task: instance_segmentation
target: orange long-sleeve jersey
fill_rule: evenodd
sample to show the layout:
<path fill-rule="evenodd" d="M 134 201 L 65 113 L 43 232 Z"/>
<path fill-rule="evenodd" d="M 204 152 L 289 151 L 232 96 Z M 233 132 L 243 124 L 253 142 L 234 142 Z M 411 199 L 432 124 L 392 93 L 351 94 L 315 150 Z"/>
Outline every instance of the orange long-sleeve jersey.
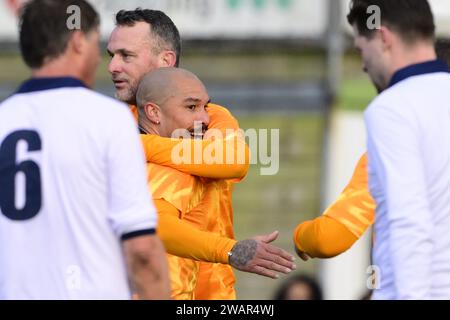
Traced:
<path fill-rule="evenodd" d="M 157 231 L 166 246 L 171 248 L 168 252 L 168 262 L 171 280 L 172 298 L 186 300 L 194 299 L 200 268 L 200 262 L 193 259 L 211 259 L 205 252 L 213 252 L 216 257 L 216 261 L 227 263 L 227 255 L 223 253 L 230 251 L 236 242 L 235 240 L 218 236 L 208 230 L 211 223 L 219 218 L 218 198 L 220 190 L 214 181 L 208 182 L 173 169 L 153 164 L 148 164 L 148 181 L 153 200 L 156 206 L 161 224 Z M 187 239 L 183 236 L 188 230 L 196 233 L 197 237 L 188 234 Z M 188 252 L 187 256 L 183 257 L 187 246 L 193 251 Z M 180 224 L 174 226 L 175 221 L 183 222 L 184 226 L 179 228 Z M 167 222 L 171 223 L 171 229 L 168 228 Z M 195 243 L 186 243 L 193 239 Z M 209 240 L 213 243 L 201 243 Z"/>
<path fill-rule="evenodd" d="M 324 258 L 330 258 L 338 255 L 349 249 L 363 234 L 374 222 L 375 216 L 375 203 L 369 191 L 368 184 L 367 161 L 367 154 L 364 154 L 358 162 L 351 180 L 336 201 L 329 207 L 326 210 L 322 216 L 311 221 L 307 221 L 298 225 L 294 232 L 294 240 L 297 250 L 306 253 L 311 257 Z"/>
<path fill-rule="evenodd" d="M 231 244 L 220 246 L 214 245 L 210 238 L 215 236 L 216 242 L 234 238 L 232 206 L 231 198 L 233 185 L 233 180 L 223 180 L 215 186 L 220 189 L 218 204 L 218 218 L 211 220 L 207 231 L 213 231 L 214 235 L 205 231 L 202 236 L 197 229 L 193 234 L 182 222 L 171 219 L 170 223 L 178 222 L 180 227 L 176 230 L 180 240 L 193 239 L 192 243 L 200 244 L 195 251 L 196 257 L 202 257 L 198 260 L 206 261 L 219 262 L 214 264 L 201 262 L 199 267 L 198 282 L 195 295 L 197 299 L 236 299 L 234 288 L 235 278 L 230 265 L 224 265 L 227 261 L 227 252 L 232 248 Z M 209 129 L 217 129 L 228 135 L 222 140 L 213 140 L 195 141 L 196 144 L 200 143 L 202 152 L 213 143 L 223 143 L 223 151 L 232 141 L 234 162 L 228 163 L 227 153 L 223 153 L 223 162 L 208 164 L 204 163 L 198 164 L 185 163 L 181 164 L 174 164 L 171 155 L 173 149 L 179 145 L 181 141 L 152 135 L 141 135 L 147 161 L 169 167 L 194 175 L 218 179 L 228 179 L 241 180 L 245 175 L 249 166 L 249 150 L 241 136 L 237 134 L 230 137 L 228 129 L 238 130 L 239 126 L 237 122 L 227 109 L 210 103 L 208 110 L 210 118 Z M 159 228 L 161 236 L 168 252 L 176 252 L 177 256 L 194 258 L 190 246 L 186 246 L 186 242 L 180 243 L 173 239 L 167 240 L 174 232 L 165 233 L 168 222 L 166 216 L 160 215 Z M 196 148 L 193 141 L 186 141 L 192 144 L 192 148 Z M 136 109 L 132 107 L 132 112 L 137 116 Z M 213 260 L 213 259 L 220 256 L 222 260 Z M 205 239 L 199 243 L 198 239 Z"/>

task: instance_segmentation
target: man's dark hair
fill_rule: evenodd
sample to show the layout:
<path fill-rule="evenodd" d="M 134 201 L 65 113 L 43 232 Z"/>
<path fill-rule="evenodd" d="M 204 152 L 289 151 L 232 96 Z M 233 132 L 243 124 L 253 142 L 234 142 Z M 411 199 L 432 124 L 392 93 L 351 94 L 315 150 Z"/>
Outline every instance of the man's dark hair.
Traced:
<path fill-rule="evenodd" d="M 366 22 L 374 12 L 367 12 L 369 7 L 374 5 L 379 7 L 381 15 L 381 24 L 388 27 L 399 34 L 406 43 L 413 43 L 419 40 L 434 40 L 435 32 L 435 27 L 433 15 L 429 4 L 427 0 L 352 0 L 350 6 L 350 11 L 346 17 L 350 25 L 355 25 L 359 34 L 370 39 L 372 38 L 376 30 L 370 30 Z"/>
<path fill-rule="evenodd" d="M 80 19 L 80 29 L 85 35 L 97 28 L 101 22 L 98 14 L 90 4 L 84 0 L 32 0 L 25 4 L 21 12 L 20 25 L 20 47 L 23 59 L 30 68 L 38 68 L 42 67 L 46 60 L 55 58 L 62 54 L 65 50 L 73 32 L 78 30 L 73 30 L 69 29 L 68 21 L 73 13 L 72 11 L 67 12 L 69 7 L 73 5 L 79 7 Z"/>
<path fill-rule="evenodd" d="M 309 288 L 311 295 L 309 300 L 323 300 L 323 296 L 322 291 L 319 285 L 315 279 L 307 275 L 299 274 L 291 277 L 284 281 L 275 293 L 273 300 L 287 300 L 289 291 L 292 287 L 297 284 L 301 284 L 305 285 Z"/>
<path fill-rule="evenodd" d="M 176 67 L 179 66 L 181 51 L 181 41 L 179 31 L 171 19 L 162 11 L 137 8 L 137 9 L 128 11 L 124 10 L 119 11 L 116 15 L 116 26 L 133 26 L 138 22 L 146 22 L 151 26 L 150 31 L 155 37 L 157 43 L 155 49 L 157 54 L 164 50 L 174 51 L 176 55 Z"/>

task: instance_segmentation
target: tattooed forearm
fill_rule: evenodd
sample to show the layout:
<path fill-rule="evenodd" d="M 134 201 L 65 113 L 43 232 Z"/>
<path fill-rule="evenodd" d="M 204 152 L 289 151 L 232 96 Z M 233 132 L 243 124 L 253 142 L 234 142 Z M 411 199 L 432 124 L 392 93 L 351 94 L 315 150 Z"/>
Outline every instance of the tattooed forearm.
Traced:
<path fill-rule="evenodd" d="M 254 258 L 256 252 L 257 246 L 257 241 L 252 239 L 240 241 L 232 248 L 232 254 L 229 260 L 230 265 L 236 268 L 241 268 L 246 266 L 248 262 Z"/>

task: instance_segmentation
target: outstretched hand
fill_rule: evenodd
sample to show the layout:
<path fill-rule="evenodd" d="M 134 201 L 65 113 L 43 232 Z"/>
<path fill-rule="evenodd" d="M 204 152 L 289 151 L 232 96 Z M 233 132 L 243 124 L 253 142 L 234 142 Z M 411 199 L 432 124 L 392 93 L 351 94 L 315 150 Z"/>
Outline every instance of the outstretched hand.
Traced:
<path fill-rule="evenodd" d="M 277 272 L 287 274 L 296 269 L 295 260 L 294 256 L 282 249 L 272 245 L 270 243 L 276 240 L 278 236 L 278 230 L 267 235 L 256 236 L 250 239 L 240 241 L 233 247 L 229 261 L 230 265 L 241 271 L 253 273 L 275 279 L 279 277 Z"/>

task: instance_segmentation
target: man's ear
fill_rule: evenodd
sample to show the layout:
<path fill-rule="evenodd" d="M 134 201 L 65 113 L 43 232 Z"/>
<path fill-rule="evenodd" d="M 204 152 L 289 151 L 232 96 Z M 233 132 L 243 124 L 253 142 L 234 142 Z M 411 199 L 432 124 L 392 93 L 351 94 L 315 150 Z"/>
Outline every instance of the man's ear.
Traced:
<path fill-rule="evenodd" d="M 143 107 L 146 116 L 148 120 L 155 124 L 159 125 L 161 121 L 161 111 L 160 107 L 156 104 L 151 102 L 149 102 Z"/>
<path fill-rule="evenodd" d="M 86 44 L 86 36 L 80 31 L 78 30 L 73 32 L 69 41 L 69 45 L 74 52 L 78 54 L 79 54 L 83 51 Z"/>
<path fill-rule="evenodd" d="M 177 60 L 176 53 L 173 51 L 166 50 L 160 53 L 160 60 L 161 66 L 159 67 L 175 67 L 176 63 L 176 58 Z"/>
<path fill-rule="evenodd" d="M 391 47 L 394 41 L 395 36 L 393 32 L 387 27 L 385 26 L 381 26 L 379 30 L 379 35 L 381 42 L 382 40 L 383 48 L 386 49 L 387 49 Z"/>

